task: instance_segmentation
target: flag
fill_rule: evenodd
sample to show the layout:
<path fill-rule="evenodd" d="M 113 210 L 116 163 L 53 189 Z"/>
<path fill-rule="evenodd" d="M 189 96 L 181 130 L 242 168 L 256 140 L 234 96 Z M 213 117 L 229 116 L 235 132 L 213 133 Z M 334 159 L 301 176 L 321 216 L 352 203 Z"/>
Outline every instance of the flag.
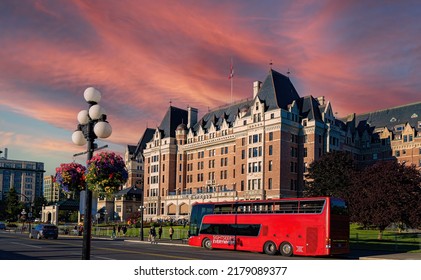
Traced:
<path fill-rule="evenodd" d="M 230 71 L 230 75 L 229 73 L 228 79 L 229 79 L 233 78 L 234 74 L 233 63 L 231 59 Z"/>

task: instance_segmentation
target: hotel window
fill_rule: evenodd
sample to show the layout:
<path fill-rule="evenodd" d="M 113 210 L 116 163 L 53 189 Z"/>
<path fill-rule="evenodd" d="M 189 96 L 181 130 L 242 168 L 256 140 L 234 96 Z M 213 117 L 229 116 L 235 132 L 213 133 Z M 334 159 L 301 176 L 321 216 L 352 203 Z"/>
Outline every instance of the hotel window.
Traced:
<path fill-rule="evenodd" d="M 270 116 L 271 119 L 274 119 L 274 114 L 273 112 Z"/>
<path fill-rule="evenodd" d="M 245 144 L 245 138 L 243 138 L 241 139 L 242 145 L 243 147 Z"/>
<path fill-rule="evenodd" d="M 272 178 L 269 178 L 268 181 L 268 188 L 269 190 L 272 189 Z"/>
<path fill-rule="evenodd" d="M 400 156 L 400 151 L 398 150 L 396 151 L 395 152 L 395 156 L 398 157 Z"/>
<path fill-rule="evenodd" d="M 304 155 L 302 156 L 307 157 L 307 148 L 304 148 Z"/>
<path fill-rule="evenodd" d="M 269 132 L 269 141 L 272 141 L 273 139 L 273 132 Z"/>
<path fill-rule="evenodd" d="M 272 155 L 273 153 L 273 149 L 272 145 L 269 145 L 269 153 L 267 154 Z"/>
<path fill-rule="evenodd" d="M 274 161 L 270 160 L 268 166 L 268 171 L 272 171 L 272 168 L 273 162 Z"/>

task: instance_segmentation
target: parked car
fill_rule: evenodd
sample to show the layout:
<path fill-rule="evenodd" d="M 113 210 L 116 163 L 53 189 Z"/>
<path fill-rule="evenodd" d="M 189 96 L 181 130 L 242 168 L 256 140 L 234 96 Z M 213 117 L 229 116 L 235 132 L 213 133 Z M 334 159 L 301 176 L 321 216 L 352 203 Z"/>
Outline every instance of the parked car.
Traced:
<path fill-rule="evenodd" d="M 2 222 L 0 222 L 0 230 L 6 230 L 6 225 Z"/>
<path fill-rule="evenodd" d="M 46 238 L 46 239 L 50 238 L 57 239 L 58 237 L 58 227 L 54 225 L 48 224 L 39 224 L 32 228 L 30 234 L 29 233 L 29 238 L 35 238 L 39 239 Z"/>

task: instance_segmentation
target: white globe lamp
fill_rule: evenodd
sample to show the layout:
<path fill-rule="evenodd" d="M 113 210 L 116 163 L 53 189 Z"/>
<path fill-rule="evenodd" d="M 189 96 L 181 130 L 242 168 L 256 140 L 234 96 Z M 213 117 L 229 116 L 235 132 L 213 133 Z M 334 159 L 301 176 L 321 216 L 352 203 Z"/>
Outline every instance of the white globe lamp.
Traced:
<path fill-rule="evenodd" d="M 91 119 L 96 120 L 101 119 L 99 118 L 103 115 L 105 115 L 105 111 L 102 106 L 96 104 L 92 106 L 91 106 L 89 110 L 89 115 Z"/>
<path fill-rule="evenodd" d="M 94 132 L 97 137 L 102 138 L 107 138 L 111 135 L 112 131 L 111 125 L 108 122 L 100 121 L 96 123 L 94 127 Z"/>
<path fill-rule="evenodd" d="M 73 132 L 72 136 L 72 140 L 74 144 L 81 146 L 85 145 L 87 142 L 84 136 L 82 131 L 81 130 L 77 130 Z"/>
<path fill-rule="evenodd" d="M 79 124 L 86 125 L 89 121 L 88 111 L 86 110 L 82 110 L 78 113 L 77 117 L 77 121 L 78 119 Z"/>
<path fill-rule="evenodd" d="M 88 87 L 84 92 L 84 97 L 87 102 L 93 102 L 98 103 L 101 99 L 101 95 L 100 91 L 99 91 L 93 87 Z"/>

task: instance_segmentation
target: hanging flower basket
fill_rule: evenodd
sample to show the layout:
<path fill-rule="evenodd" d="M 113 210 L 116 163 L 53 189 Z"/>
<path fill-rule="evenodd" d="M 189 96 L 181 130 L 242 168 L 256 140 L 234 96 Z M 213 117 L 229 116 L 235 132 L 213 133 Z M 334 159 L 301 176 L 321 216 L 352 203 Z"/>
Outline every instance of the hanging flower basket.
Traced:
<path fill-rule="evenodd" d="M 79 192 L 85 188 L 85 175 L 86 169 L 83 165 L 76 163 L 64 163 L 56 168 L 56 174 L 53 180 L 58 183 L 62 191 L 66 193 L 72 193 Z"/>
<path fill-rule="evenodd" d="M 128 178 L 128 173 L 124 161 L 121 156 L 117 155 L 112 152 L 102 152 L 94 156 L 93 156 L 91 160 L 87 162 L 88 168 L 86 175 L 86 181 L 88 185 L 88 188 L 101 197 L 109 196 L 117 192 L 123 184 L 125 184 Z"/>

